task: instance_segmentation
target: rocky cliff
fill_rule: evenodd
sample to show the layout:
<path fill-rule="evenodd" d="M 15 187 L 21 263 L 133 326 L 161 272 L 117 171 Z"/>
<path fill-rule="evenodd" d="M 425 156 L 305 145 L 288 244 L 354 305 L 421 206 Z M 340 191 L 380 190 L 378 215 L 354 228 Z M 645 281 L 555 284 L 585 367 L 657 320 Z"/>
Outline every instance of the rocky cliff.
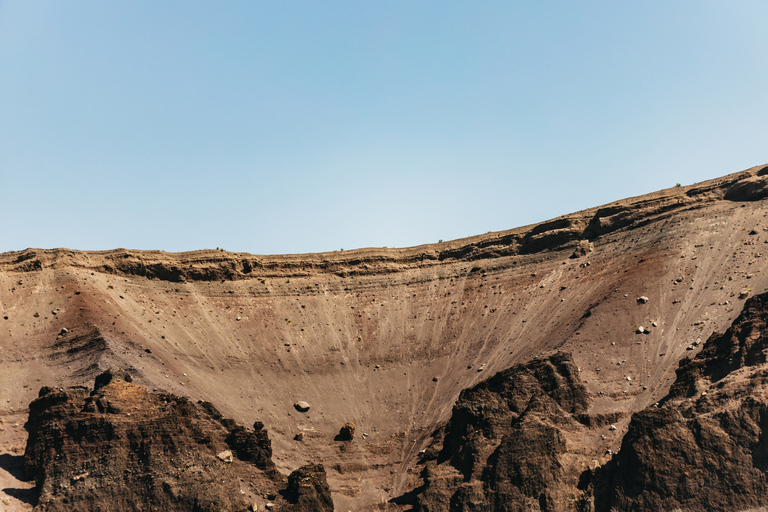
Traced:
<path fill-rule="evenodd" d="M 659 510 L 725 511 L 754 509 L 768 505 L 768 293 L 747 300 L 742 312 L 725 333 L 712 335 L 694 358 L 681 360 L 676 380 L 667 396 L 661 402 L 633 415 L 619 453 L 597 472 L 595 503 L 597 512 Z"/>
<path fill-rule="evenodd" d="M 64 389 L 44 387 L 31 405 L 27 427 L 29 434 L 25 456 L 25 471 L 35 482 L 39 497 L 35 510 L 49 512 L 77 510 L 81 511 L 120 512 L 128 510 L 147 510 L 212 512 L 253 510 L 268 503 L 278 511 L 331 511 L 333 506 L 323 467 L 315 464 L 302 467 L 286 478 L 277 471 L 271 459 L 272 451 L 267 431 L 257 424 L 255 429 L 247 429 L 223 417 L 210 403 L 198 403 L 170 394 L 149 392 L 143 387 L 132 383 L 128 372 L 111 370 L 97 376 L 93 392 L 81 387 Z"/>
<path fill-rule="evenodd" d="M 585 499 L 583 475 L 595 454 L 587 442 L 595 427 L 602 427 L 610 418 L 588 416 L 590 398 L 570 355 L 559 353 L 547 358 L 537 359 L 501 372 L 461 394 L 444 429 L 435 433 L 433 442 L 423 455 L 424 486 L 418 494 L 417 509 L 425 512 L 471 510 L 500 511 L 529 510 L 571 510 L 576 502 Z"/>

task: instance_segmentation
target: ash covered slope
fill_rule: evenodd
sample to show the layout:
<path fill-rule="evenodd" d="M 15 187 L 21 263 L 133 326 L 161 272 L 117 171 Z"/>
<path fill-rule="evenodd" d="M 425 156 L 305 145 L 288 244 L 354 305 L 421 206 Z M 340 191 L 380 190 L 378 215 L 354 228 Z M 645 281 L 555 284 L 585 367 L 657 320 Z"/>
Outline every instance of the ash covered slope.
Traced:
<path fill-rule="evenodd" d="M 458 394 L 499 371 L 534 358 L 546 358 L 560 351 L 569 353 L 590 398 L 588 416 L 619 414 L 615 429 L 591 427 L 594 454 L 619 449 L 630 414 L 658 401 L 667 393 L 680 359 L 715 331 L 724 331 L 741 308 L 740 294 L 768 290 L 768 232 L 768 176 L 764 167 L 758 167 L 689 187 L 678 187 L 571 214 L 537 225 L 465 239 L 405 249 L 369 249 L 309 255 L 263 256 L 216 251 L 170 254 L 157 251 L 110 251 L 32 250 L 0 254 L 0 463 L 17 464 L 24 449 L 26 410 L 40 386 L 59 387 L 88 384 L 107 367 L 128 367 L 136 382 L 150 389 L 214 403 L 225 415 L 247 425 L 258 417 L 270 430 L 276 468 L 285 475 L 309 463 L 323 462 L 338 510 L 360 510 L 382 505 L 420 483 L 413 471 L 418 452 L 430 443 L 429 434 L 448 420 Z M 0 469 L 0 506 L 30 508 L 3 490 L 23 487 Z M 334 441 L 341 427 L 351 421 L 357 426 L 354 442 Z M 292 404 L 306 400 L 312 408 L 300 413 Z"/>
<path fill-rule="evenodd" d="M 271 442 L 259 423 L 253 431 L 226 419 L 209 403 L 196 404 L 185 398 L 169 394 L 154 394 L 133 383 L 129 373 L 110 370 L 98 376 L 92 394 L 82 387 L 64 389 L 42 388 L 38 399 L 32 402 L 27 426 L 29 433 L 25 458 L 25 471 L 36 483 L 39 500 L 35 510 L 50 512 L 77 510 L 106 512 L 113 511 L 161 509 L 165 511 L 245 511 L 264 506 L 269 500 L 277 510 L 317 512 L 334 510 L 323 466 L 304 466 L 287 479 L 276 470 L 272 460 Z"/>

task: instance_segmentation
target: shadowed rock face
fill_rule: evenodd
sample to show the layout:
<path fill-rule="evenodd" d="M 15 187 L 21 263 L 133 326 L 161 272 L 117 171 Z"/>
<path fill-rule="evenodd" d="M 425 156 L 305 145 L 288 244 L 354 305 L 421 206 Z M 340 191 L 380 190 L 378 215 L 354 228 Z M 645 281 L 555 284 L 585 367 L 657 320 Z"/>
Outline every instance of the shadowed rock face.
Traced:
<path fill-rule="evenodd" d="M 283 511 L 324 511 L 333 509 L 324 469 L 316 465 L 300 468 L 286 480 L 275 468 L 271 458 L 271 443 L 265 430 L 252 431 L 223 418 L 210 403 L 196 404 L 184 398 L 169 394 L 154 394 L 131 382 L 128 372 L 111 370 L 97 377 L 94 391 L 90 393 L 83 387 L 64 389 L 42 388 L 38 399 L 32 402 L 27 427 L 29 434 L 25 457 L 25 472 L 36 481 L 39 499 L 36 510 L 49 512 L 70 510 L 87 511 L 161 510 L 166 511 L 246 511 L 263 496 L 269 496 Z M 234 451 L 235 461 L 220 454 Z"/>
<path fill-rule="evenodd" d="M 765 360 L 768 349 L 768 293 L 747 300 L 741 315 L 725 333 L 712 335 L 696 358 L 681 361 L 676 381 L 659 408 L 651 407 L 633 415 L 628 431 L 623 440 L 621 449 L 614 459 L 597 473 L 595 503 L 597 511 L 686 510 L 744 510 L 768 505 L 768 365 Z"/>
<path fill-rule="evenodd" d="M 560 353 L 544 359 L 537 359 L 501 372 L 471 389 L 463 391 L 443 432 L 436 433 L 435 441 L 425 454 L 425 485 L 418 498 L 418 510 L 426 511 L 451 510 L 483 510 L 491 511 L 524 510 L 567 510 L 572 504 L 572 496 L 581 493 L 577 487 L 582 470 L 580 458 L 573 453 L 573 441 L 584 437 L 590 428 L 576 420 L 585 418 L 590 399 L 570 356 Z"/>
<path fill-rule="evenodd" d="M 288 479 L 288 487 L 284 494 L 291 505 L 285 506 L 279 510 L 304 511 L 314 511 L 321 512 L 330 511 L 334 509 L 330 490 L 326 480 L 326 474 L 323 466 L 310 464 L 302 467 L 291 473 Z"/>

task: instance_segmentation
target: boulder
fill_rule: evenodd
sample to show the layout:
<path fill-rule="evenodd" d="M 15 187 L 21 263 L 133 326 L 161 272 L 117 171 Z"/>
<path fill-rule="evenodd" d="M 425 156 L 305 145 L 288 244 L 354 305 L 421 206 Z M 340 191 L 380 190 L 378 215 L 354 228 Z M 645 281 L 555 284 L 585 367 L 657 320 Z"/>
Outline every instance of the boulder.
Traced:
<path fill-rule="evenodd" d="M 218 458 L 224 462 L 229 463 L 233 462 L 233 455 L 231 451 L 227 450 L 221 452 L 217 454 L 217 458 Z"/>
<path fill-rule="evenodd" d="M 339 439 L 343 441 L 352 441 L 354 437 L 355 429 L 355 424 L 352 422 L 346 422 L 341 428 L 339 434 Z"/>

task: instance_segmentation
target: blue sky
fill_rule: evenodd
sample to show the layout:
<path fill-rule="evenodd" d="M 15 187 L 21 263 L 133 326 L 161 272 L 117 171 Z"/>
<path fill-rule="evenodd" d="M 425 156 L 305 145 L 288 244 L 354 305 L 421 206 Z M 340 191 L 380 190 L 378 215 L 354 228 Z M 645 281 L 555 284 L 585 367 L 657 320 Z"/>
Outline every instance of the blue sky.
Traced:
<path fill-rule="evenodd" d="M 508 229 L 681 183 L 686 185 L 768 162 L 768 60 L 767 1 L 682 1 L 326 2 L 308 1 L 136 2 L 0 0 L 0 252 L 36 247 L 99 250 L 117 247 L 182 251 L 216 247 L 259 254 L 316 252 L 379 246 L 403 247 Z"/>

